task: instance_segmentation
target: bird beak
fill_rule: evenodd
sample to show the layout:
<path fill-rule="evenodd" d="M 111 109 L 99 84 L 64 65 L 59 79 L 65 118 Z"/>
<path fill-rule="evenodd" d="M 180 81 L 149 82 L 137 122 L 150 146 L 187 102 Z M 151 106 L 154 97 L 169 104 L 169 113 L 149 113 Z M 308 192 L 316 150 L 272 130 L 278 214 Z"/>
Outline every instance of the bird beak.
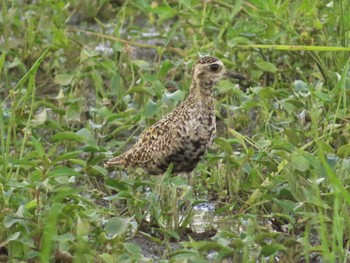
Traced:
<path fill-rule="evenodd" d="M 223 76 L 227 78 L 232 78 L 241 80 L 245 80 L 248 79 L 244 76 L 236 72 L 234 72 L 226 71 Z"/>

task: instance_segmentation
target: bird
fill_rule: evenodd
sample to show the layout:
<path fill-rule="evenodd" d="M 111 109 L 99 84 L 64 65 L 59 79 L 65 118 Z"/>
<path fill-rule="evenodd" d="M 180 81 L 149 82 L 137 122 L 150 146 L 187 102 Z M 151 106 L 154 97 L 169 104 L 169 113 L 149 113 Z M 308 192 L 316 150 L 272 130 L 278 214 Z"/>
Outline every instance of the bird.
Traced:
<path fill-rule="evenodd" d="M 190 87 L 188 97 L 177 107 L 174 110 L 144 131 L 140 136 L 139 140 L 126 152 L 105 162 L 104 167 L 109 168 L 115 166 L 121 166 L 125 169 L 129 167 L 134 168 L 141 167 L 146 173 L 154 175 L 160 175 L 166 172 L 170 165 L 173 165 L 171 172 L 173 174 L 192 172 L 207 151 L 212 145 L 216 132 L 215 104 L 213 92 L 214 87 L 218 81 L 224 78 L 234 78 L 242 80 L 246 78 L 239 73 L 227 71 L 222 61 L 214 56 L 202 56 L 193 64 L 191 72 L 192 81 Z"/>

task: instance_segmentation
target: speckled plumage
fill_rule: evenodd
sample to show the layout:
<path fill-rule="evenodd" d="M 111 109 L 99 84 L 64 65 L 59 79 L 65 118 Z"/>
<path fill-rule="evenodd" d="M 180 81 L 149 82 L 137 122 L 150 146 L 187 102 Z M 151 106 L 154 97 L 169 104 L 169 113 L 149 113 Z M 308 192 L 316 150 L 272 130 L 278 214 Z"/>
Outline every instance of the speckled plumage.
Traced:
<path fill-rule="evenodd" d="M 156 175 L 165 172 L 171 163 L 173 163 L 173 173 L 185 172 L 189 172 L 193 170 L 212 144 L 216 131 L 216 127 L 213 92 L 212 91 L 214 85 L 222 78 L 226 75 L 235 78 L 242 78 L 240 75 L 226 71 L 222 61 L 214 57 L 206 56 L 201 58 L 193 65 L 192 72 L 192 81 L 189 95 L 185 101 L 164 118 L 159 121 L 147 129 L 133 147 L 123 154 L 109 160 L 105 163 L 105 167 L 110 167 L 115 165 L 119 165 L 125 168 L 129 167 L 141 167 L 148 173 Z"/>

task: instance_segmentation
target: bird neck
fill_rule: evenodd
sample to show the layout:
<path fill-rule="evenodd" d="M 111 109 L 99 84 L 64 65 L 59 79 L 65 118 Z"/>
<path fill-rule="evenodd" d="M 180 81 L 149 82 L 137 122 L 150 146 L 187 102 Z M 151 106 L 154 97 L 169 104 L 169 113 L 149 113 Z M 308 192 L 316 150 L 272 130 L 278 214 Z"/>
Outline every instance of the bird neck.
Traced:
<path fill-rule="evenodd" d="M 214 81 L 210 80 L 196 80 L 198 81 L 193 81 L 190 87 L 190 96 L 194 97 L 200 100 L 212 100 L 213 96 L 213 86 L 215 85 Z"/>
<path fill-rule="evenodd" d="M 193 107 L 200 108 L 197 110 L 201 111 L 203 110 L 206 111 L 213 111 L 214 109 L 213 87 L 214 84 L 210 84 L 205 85 L 205 83 L 192 82 L 190 89 L 190 93 L 188 98 L 189 102 L 189 103 L 193 104 Z"/>

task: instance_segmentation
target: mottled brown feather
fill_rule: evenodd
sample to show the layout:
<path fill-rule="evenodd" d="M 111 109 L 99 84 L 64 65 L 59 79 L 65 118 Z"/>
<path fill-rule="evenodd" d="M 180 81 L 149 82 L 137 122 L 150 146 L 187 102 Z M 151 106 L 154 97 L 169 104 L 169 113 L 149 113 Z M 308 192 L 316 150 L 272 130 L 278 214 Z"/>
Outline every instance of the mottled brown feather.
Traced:
<path fill-rule="evenodd" d="M 172 112 L 162 119 L 147 129 L 140 137 L 130 150 L 121 155 L 111 159 L 105 163 L 105 167 L 120 165 L 125 168 L 130 167 L 141 167 L 147 172 L 155 175 L 163 173 L 171 163 L 174 163 L 173 172 L 187 172 L 193 170 L 197 164 L 211 145 L 215 136 L 216 129 L 214 105 L 214 101 L 212 89 L 216 82 L 222 78 L 226 72 L 223 63 L 215 57 L 206 56 L 197 60 L 192 69 L 192 81 L 188 98 Z"/>

